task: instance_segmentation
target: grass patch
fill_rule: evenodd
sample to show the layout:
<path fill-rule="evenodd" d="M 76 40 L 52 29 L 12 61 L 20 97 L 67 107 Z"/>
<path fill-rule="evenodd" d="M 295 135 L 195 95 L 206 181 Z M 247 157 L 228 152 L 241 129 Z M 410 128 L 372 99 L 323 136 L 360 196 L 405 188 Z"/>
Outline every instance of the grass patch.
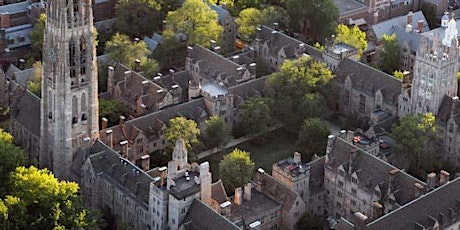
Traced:
<path fill-rule="evenodd" d="M 226 149 L 200 160 L 200 162 L 209 161 L 210 165 L 210 170 L 214 181 L 219 180 L 219 163 L 223 158 L 223 156 L 231 152 L 235 148 L 249 152 L 251 155 L 251 159 L 255 164 L 255 170 L 261 167 L 267 172 L 271 174 L 272 164 L 278 161 L 292 156 L 295 150 L 295 143 L 298 135 L 282 128 L 273 131 L 270 133 L 246 142 L 240 144 L 232 148 Z"/>

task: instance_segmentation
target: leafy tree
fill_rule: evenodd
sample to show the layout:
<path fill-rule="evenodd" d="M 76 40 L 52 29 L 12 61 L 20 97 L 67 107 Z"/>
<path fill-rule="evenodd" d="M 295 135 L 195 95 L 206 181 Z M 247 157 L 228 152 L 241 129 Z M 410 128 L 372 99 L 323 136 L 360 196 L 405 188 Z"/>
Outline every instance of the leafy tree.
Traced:
<path fill-rule="evenodd" d="M 339 24 L 337 27 L 337 35 L 335 41 L 336 43 L 341 42 L 349 45 L 352 46 L 357 49 L 358 58 L 360 58 L 365 50 L 367 49 L 367 43 L 366 36 L 365 32 L 361 31 L 358 26 L 354 26 L 351 28 L 343 24 Z"/>
<path fill-rule="evenodd" d="M 7 144 L 12 144 L 13 142 L 13 137 L 10 133 L 6 132 L 2 129 L 0 127 L 0 143 L 2 143 L 2 145 Z"/>
<path fill-rule="evenodd" d="M 182 6 L 176 10 L 168 12 L 166 17 L 167 25 L 163 33 L 166 39 L 178 38 L 180 41 L 184 41 L 188 45 L 200 44 L 206 47 L 210 47 L 210 40 L 218 41 L 221 33 L 223 32 L 223 28 L 218 23 L 218 18 L 217 13 L 210 9 L 210 8 L 203 0 L 185 0 Z"/>
<path fill-rule="evenodd" d="M 267 25 L 271 26 L 274 22 L 278 23 L 278 29 L 282 29 L 286 28 L 289 22 L 289 18 L 288 14 L 286 10 L 280 7 L 273 6 L 269 6 L 260 10 L 256 8 L 247 8 L 241 11 L 236 21 L 239 27 L 238 31 L 242 38 L 246 41 L 251 41 L 255 36 L 257 27 L 261 25 Z"/>
<path fill-rule="evenodd" d="M 392 133 L 395 137 L 395 139 L 399 141 L 397 147 L 397 153 L 401 154 L 408 158 L 410 162 L 410 171 L 416 174 L 421 170 L 431 171 L 434 165 L 428 163 L 434 163 L 433 159 L 439 151 L 437 144 L 438 138 L 437 133 L 438 131 L 435 122 L 435 116 L 429 112 L 425 114 L 409 114 L 401 118 L 398 123 L 393 126 Z M 422 163 L 424 167 L 422 168 Z"/>
<path fill-rule="evenodd" d="M 99 102 L 99 118 L 100 120 L 104 117 L 109 120 L 109 127 L 116 125 L 119 121 L 119 117 L 127 112 L 125 107 L 120 101 L 116 100 L 112 100 L 100 99 Z"/>
<path fill-rule="evenodd" d="M 220 146 L 225 144 L 232 138 L 231 133 L 225 121 L 222 117 L 216 116 L 212 116 L 205 122 L 206 126 L 204 134 L 204 138 L 207 146 L 210 147 Z"/>
<path fill-rule="evenodd" d="M 339 11 L 333 0 L 286 0 L 286 8 L 290 17 L 291 28 L 305 35 L 309 35 L 316 41 L 322 41 L 334 33 L 336 29 L 336 25 L 339 15 Z"/>
<path fill-rule="evenodd" d="M 402 71 L 396 70 L 393 72 L 393 76 L 398 79 L 403 80 L 404 76 L 404 73 Z"/>
<path fill-rule="evenodd" d="M 283 63 L 280 72 L 273 74 L 267 79 L 266 86 L 266 95 L 272 99 L 271 109 L 275 117 L 287 124 L 296 127 L 300 127 L 301 123 L 305 118 L 310 117 L 320 116 L 323 110 L 325 86 L 333 76 L 331 71 L 322 63 L 314 61 L 311 57 L 303 56 L 296 60 L 288 60 Z"/>
<path fill-rule="evenodd" d="M 38 97 L 41 97 L 41 83 L 42 67 L 42 63 L 39 61 L 38 61 L 33 64 L 34 71 L 34 75 L 27 83 L 27 87 L 29 90 L 30 91 Z"/>
<path fill-rule="evenodd" d="M 309 230 L 320 230 L 324 229 L 325 224 L 323 218 L 311 213 L 305 212 L 302 216 L 297 224 L 298 229 Z"/>
<path fill-rule="evenodd" d="M 79 185 L 73 182 L 59 181 L 46 169 L 39 170 L 32 166 L 28 168 L 23 167 L 19 167 L 10 175 L 11 186 L 8 194 L 2 202 L 7 209 L 7 217 L 4 221 L 5 226 L 15 229 L 88 229 L 97 229 L 99 222 L 98 216 L 88 210 L 83 208 L 78 193 Z"/>
<path fill-rule="evenodd" d="M 132 69 L 136 68 L 135 67 L 135 59 L 139 59 L 141 66 L 141 71 L 143 71 L 145 76 L 153 76 L 158 70 L 158 63 L 154 60 L 149 58 L 150 52 L 147 47 L 144 41 L 135 42 L 131 41 L 127 35 L 117 33 L 113 36 L 111 40 L 106 43 L 105 53 L 108 54 L 112 62 L 120 62 Z"/>
<path fill-rule="evenodd" d="M 199 143 L 198 136 L 200 134 L 200 130 L 197 127 L 197 123 L 193 120 L 187 119 L 184 117 L 175 117 L 177 118 L 170 119 L 168 127 L 165 133 L 166 139 L 169 144 L 173 144 L 180 138 L 184 141 L 186 145 L 189 150 L 193 147 L 191 146 Z"/>
<path fill-rule="evenodd" d="M 4 131 L 0 127 L 0 156 L 2 160 L 0 164 L 0 184 L 4 185 L 0 187 L 0 196 L 5 195 L 6 189 L 6 185 L 8 181 L 8 177 L 9 173 L 13 171 L 16 167 L 24 165 L 26 162 L 27 156 L 25 152 L 14 144 L 12 135 Z"/>
<path fill-rule="evenodd" d="M 162 7 L 158 1 L 154 0 L 118 0 L 115 10 L 115 31 L 131 36 L 133 38 L 143 38 L 143 36 L 151 36 L 155 32 L 161 31 L 162 24 L 161 24 L 164 17 L 164 12 L 161 11 Z"/>
<path fill-rule="evenodd" d="M 328 123 L 318 118 L 307 118 L 304 122 L 299 133 L 299 138 L 296 144 L 297 148 L 302 155 L 302 160 L 308 162 L 311 158 L 315 153 L 320 156 L 324 155 L 327 143 L 327 137 L 330 133 L 330 129 Z"/>
<path fill-rule="evenodd" d="M 243 151 L 235 148 L 232 152 L 224 156 L 223 160 L 220 161 L 219 166 L 219 174 L 225 188 L 228 193 L 232 193 L 236 188 L 241 187 L 250 182 L 251 180 L 254 169 L 254 163 L 251 161 L 249 152 Z"/>
<path fill-rule="evenodd" d="M 385 34 L 383 36 L 383 47 L 382 51 L 380 55 L 381 61 L 381 66 L 383 71 L 389 74 L 393 73 L 395 70 L 399 69 L 400 53 L 400 47 L 396 39 L 396 35 L 394 33 L 390 36 L 389 36 Z"/>
<path fill-rule="evenodd" d="M 35 52 L 40 53 L 42 52 L 42 46 L 44 39 L 44 34 L 46 19 L 46 14 L 42 13 L 41 15 L 40 13 L 39 19 L 37 23 L 34 27 L 30 33 L 30 37 L 31 45 Z"/>
<path fill-rule="evenodd" d="M 236 134 L 253 134 L 265 132 L 267 129 L 274 121 L 271 115 L 268 99 L 259 97 L 255 98 L 252 98 L 245 101 L 242 105 L 240 109 L 240 113 L 239 122 L 236 128 L 238 130 Z"/>

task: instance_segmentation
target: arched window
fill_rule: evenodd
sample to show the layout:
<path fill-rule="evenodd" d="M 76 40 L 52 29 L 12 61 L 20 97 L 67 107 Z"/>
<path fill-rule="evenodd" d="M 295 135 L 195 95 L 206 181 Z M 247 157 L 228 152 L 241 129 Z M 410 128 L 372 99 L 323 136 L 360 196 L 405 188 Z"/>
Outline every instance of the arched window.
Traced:
<path fill-rule="evenodd" d="M 78 122 L 78 100 L 76 96 L 73 96 L 72 101 L 72 124 L 74 124 Z"/>
<path fill-rule="evenodd" d="M 81 114 L 82 112 L 81 120 L 83 121 L 87 120 L 87 114 L 86 116 L 87 108 L 86 99 L 86 95 L 87 94 L 83 93 L 81 99 Z"/>
<path fill-rule="evenodd" d="M 87 50 L 85 38 L 82 36 L 80 39 L 80 71 L 81 75 L 85 75 L 86 73 L 86 54 L 87 56 L 86 48 Z"/>
<path fill-rule="evenodd" d="M 51 90 L 49 91 L 48 92 L 48 118 L 50 119 L 54 118 L 52 117 L 53 105 L 53 99 Z"/>
<path fill-rule="evenodd" d="M 70 66 L 74 66 L 75 64 L 75 56 L 76 52 L 75 47 L 76 49 L 75 44 L 75 42 L 72 38 L 69 42 L 69 64 Z"/>

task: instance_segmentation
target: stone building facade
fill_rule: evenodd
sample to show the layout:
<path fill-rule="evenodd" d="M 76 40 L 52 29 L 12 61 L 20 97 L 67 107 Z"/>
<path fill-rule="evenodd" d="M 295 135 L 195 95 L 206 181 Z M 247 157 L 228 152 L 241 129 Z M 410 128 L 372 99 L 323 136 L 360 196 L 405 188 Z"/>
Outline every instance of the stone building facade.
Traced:
<path fill-rule="evenodd" d="M 98 114 L 98 106 L 96 52 L 93 34 L 93 19 L 91 1 L 83 0 L 69 2 L 66 4 L 62 1 L 53 0 L 48 2 L 46 26 L 43 47 L 44 52 L 42 84 L 41 117 L 41 137 L 39 165 L 51 169 L 56 176 L 62 179 L 71 179 L 70 168 L 73 162 L 74 155 L 85 139 L 95 140 L 99 137 Z"/>

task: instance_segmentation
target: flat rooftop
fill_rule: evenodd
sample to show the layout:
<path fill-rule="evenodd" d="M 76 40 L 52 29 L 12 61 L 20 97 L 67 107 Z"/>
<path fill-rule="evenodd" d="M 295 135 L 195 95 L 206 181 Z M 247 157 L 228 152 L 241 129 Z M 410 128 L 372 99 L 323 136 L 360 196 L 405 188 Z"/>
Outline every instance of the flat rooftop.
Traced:
<path fill-rule="evenodd" d="M 366 4 L 355 0 L 335 0 L 335 4 L 336 6 L 339 10 L 340 15 L 348 13 L 359 9 L 363 9 L 369 7 Z"/>
<path fill-rule="evenodd" d="M 200 190 L 200 185 L 195 184 L 195 176 L 199 178 L 199 173 L 197 172 L 189 172 L 189 180 L 187 180 L 185 176 L 181 176 L 175 179 L 174 180 L 175 186 L 171 186 L 170 189 L 170 193 L 177 199 L 183 199 L 199 192 Z"/>
<path fill-rule="evenodd" d="M 288 172 L 290 176 L 295 177 L 305 174 L 306 174 L 308 167 L 307 169 L 307 165 L 303 164 L 297 165 L 295 164 L 293 159 L 291 158 L 287 158 L 289 159 L 282 160 L 275 164 L 280 168 L 281 171 Z"/>
<path fill-rule="evenodd" d="M 215 97 L 222 95 L 224 95 L 228 94 L 228 90 L 227 90 L 220 86 L 216 84 L 204 84 L 203 86 L 202 84 L 201 90 L 209 94 L 210 96 Z"/>
<path fill-rule="evenodd" d="M 243 200 L 242 205 L 236 205 L 232 202 L 231 212 L 231 216 L 229 219 L 233 222 L 240 220 L 243 216 L 246 220 L 257 219 L 261 215 L 265 213 L 269 210 L 281 209 L 281 205 L 277 203 L 268 197 L 254 189 L 251 189 L 251 200 L 249 201 Z"/>
<path fill-rule="evenodd" d="M 339 54 L 346 52 L 347 52 L 355 50 L 355 48 L 353 48 L 353 47 L 343 43 L 339 43 L 335 45 L 334 44 L 333 51 L 334 53 Z"/>

